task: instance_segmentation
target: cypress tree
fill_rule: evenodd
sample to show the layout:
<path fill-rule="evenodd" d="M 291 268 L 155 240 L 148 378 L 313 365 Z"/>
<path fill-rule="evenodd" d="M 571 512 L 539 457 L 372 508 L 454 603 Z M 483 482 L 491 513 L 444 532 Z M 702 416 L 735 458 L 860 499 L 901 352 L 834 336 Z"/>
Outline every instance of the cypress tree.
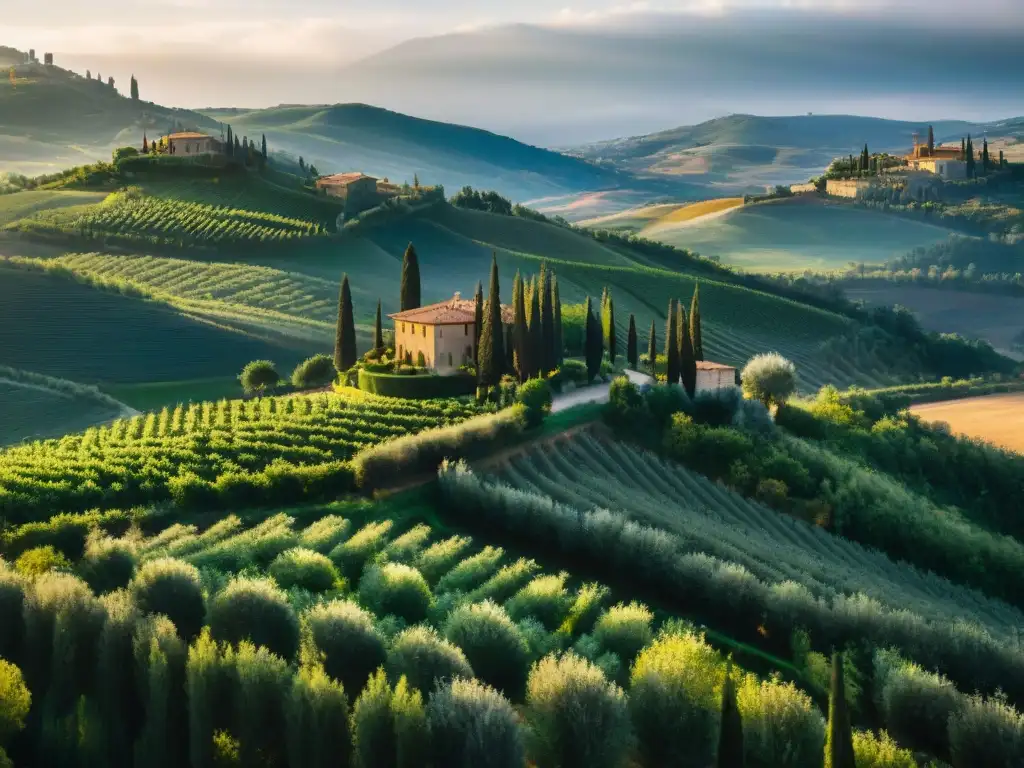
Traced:
<path fill-rule="evenodd" d="M 933 126 L 929 125 L 928 132 L 928 147 L 929 155 L 933 155 L 935 148 L 935 142 L 934 137 Z"/>
<path fill-rule="evenodd" d="M 843 671 L 843 658 L 841 653 L 833 653 L 827 741 L 826 740 L 824 768 L 856 768 L 852 739 L 851 722 L 846 700 Z"/>
<path fill-rule="evenodd" d="M 666 321 L 665 355 L 667 362 L 667 383 L 671 384 L 678 383 L 680 379 L 680 369 L 677 318 L 677 302 L 673 298 L 669 303 Z"/>
<path fill-rule="evenodd" d="M 555 362 L 558 367 L 562 365 L 564 357 L 564 341 L 562 331 L 562 320 L 561 303 L 557 277 L 553 272 L 552 277 L 552 291 L 554 314 L 554 333 L 555 355 Z"/>
<path fill-rule="evenodd" d="M 474 360 L 478 365 L 479 359 L 479 348 L 483 325 L 483 309 L 484 305 L 482 283 L 478 281 L 475 294 L 474 323 Z"/>
<path fill-rule="evenodd" d="M 627 361 L 631 370 L 637 370 L 638 362 L 638 342 L 634 315 L 630 313 L 627 335 Z"/>
<path fill-rule="evenodd" d="M 973 144 L 970 134 L 968 134 L 966 145 L 966 155 L 967 173 L 969 177 L 974 177 L 976 170 L 976 163 L 974 155 Z"/>
<path fill-rule="evenodd" d="M 983 137 L 982 161 L 982 165 L 983 171 L 987 171 L 990 166 L 990 159 L 988 146 L 987 141 L 987 137 Z"/>
<path fill-rule="evenodd" d="M 592 381 L 600 371 L 603 354 L 603 348 L 601 327 L 599 319 L 592 313 L 590 297 L 588 295 L 585 307 L 586 339 L 585 355 L 587 368 L 588 380 Z"/>
<path fill-rule="evenodd" d="M 554 318 L 551 283 L 551 274 L 546 264 L 542 261 L 538 286 L 540 307 L 540 336 L 541 342 L 539 364 L 539 372 L 544 376 L 556 367 L 555 358 L 554 325 Z"/>
<path fill-rule="evenodd" d="M 656 365 L 657 350 L 656 329 L 656 322 L 652 319 L 649 335 L 648 353 L 651 376 L 656 380 L 657 376 Z"/>
<path fill-rule="evenodd" d="M 961 151 L 960 160 L 965 162 L 966 158 L 966 141 L 962 136 L 961 143 Z"/>
<path fill-rule="evenodd" d="M 513 290 L 513 310 L 514 314 L 513 329 L 514 369 L 520 382 L 526 381 L 526 363 L 524 351 L 528 332 L 524 295 L 523 280 L 521 274 L 517 271 L 514 279 Z"/>
<path fill-rule="evenodd" d="M 374 332 L 374 347 L 379 355 L 384 348 L 382 322 L 382 315 L 381 302 L 379 298 L 376 310 Z"/>
<path fill-rule="evenodd" d="M 680 300 L 678 307 L 678 313 L 677 320 L 678 324 L 677 335 L 679 346 L 679 357 L 680 379 L 688 395 L 692 398 L 695 393 L 697 373 L 696 363 L 691 343 L 686 311 Z"/>
<path fill-rule="evenodd" d="M 494 254 L 492 262 L 488 299 L 480 342 L 479 365 L 479 384 L 484 387 L 498 386 L 504 370 L 505 359 L 504 342 L 504 333 L 501 320 L 501 310 L 498 265 Z"/>
<path fill-rule="evenodd" d="M 339 299 L 339 305 L 336 332 L 336 339 L 334 360 L 336 369 L 340 372 L 346 371 L 355 365 L 357 356 L 355 330 L 352 301 L 348 275 L 344 274 Z"/>
<path fill-rule="evenodd" d="M 524 339 L 524 344 L 526 348 L 525 356 L 527 363 L 527 378 L 533 378 L 541 375 L 542 335 L 542 324 L 540 308 L 540 299 L 536 284 L 530 292 L 528 326 Z"/>
<path fill-rule="evenodd" d="M 699 282 L 695 287 L 691 303 L 689 322 L 689 333 L 693 352 L 693 356 L 696 361 L 701 361 L 705 360 L 703 351 L 700 309 L 699 294 Z"/>
<path fill-rule="evenodd" d="M 614 305 L 612 297 L 609 292 L 607 303 L 607 309 L 606 313 L 608 318 L 606 330 L 606 336 L 608 352 L 608 357 L 611 364 L 614 365 L 617 355 L 617 347 L 616 328 L 614 316 Z"/>
<path fill-rule="evenodd" d="M 732 675 L 731 661 L 727 669 L 722 695 L 719 740 L 717 755 L 716 768 L 744 768 L 745 763 L 743 737 L 742 717 L 737 704 L 735 685 Z"/>
<path fill-rule="evenodd" d="M 232 129 L 229 124 L 227 127 L 227 134 L 225 146 L 226 150 L 226 153 L 229 157 L 234 155 L 234 151 L 233 134 Z"/>
<path fill-rule="evenodd" d="M 405 311 L 419 308 L 421 304 L 421 284 L 418 257 L 414 245 L 410 242 L 405 251 L 403 259 L 400 289 L 400 311 Z"/>
<path fill-rule="evenodd" d="M 262 159 L 265 163 L 268 158 L 266 135 L 262 134 L 261 153 Z"/>
<path fill-rule="evenodd" d="M 130 98 L 135 101 L 139 101 L 139 90 L 138 81 L 133 74 L 130 81 Z"/>
<path fill-rule="evenodd" d="M 1001 168 L 1005 167 L 1006 163 L 1003 150 L 999 150 L 999 167 Z"/>

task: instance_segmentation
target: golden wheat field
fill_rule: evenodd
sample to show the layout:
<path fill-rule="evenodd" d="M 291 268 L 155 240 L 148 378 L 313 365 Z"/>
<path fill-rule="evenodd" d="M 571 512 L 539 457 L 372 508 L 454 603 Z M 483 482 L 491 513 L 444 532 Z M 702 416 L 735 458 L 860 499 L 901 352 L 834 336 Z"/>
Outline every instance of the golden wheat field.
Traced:
<path fill-rule="evenodd" d="M 953 432 L 984 440 L 1009 449 L 1024 453 L 1024 391 L 919 405 L 911 408 L 913 413 L 927 422 L 947 422 Z"/>
<path fill-rule="evenodd" d="M 661 217 L 657 220 L 656 225 L 676 224 L 693 220 L 711 214 L 723 212 L 743 205 L 743 198 L 722 198 L 698 202 L 681 207 L 668 214 Z"/>

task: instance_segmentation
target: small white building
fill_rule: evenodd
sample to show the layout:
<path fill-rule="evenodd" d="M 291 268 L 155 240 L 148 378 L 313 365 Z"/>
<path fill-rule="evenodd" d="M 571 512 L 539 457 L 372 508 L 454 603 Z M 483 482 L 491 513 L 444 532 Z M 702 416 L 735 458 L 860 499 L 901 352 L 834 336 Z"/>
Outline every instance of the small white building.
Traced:
<path fill-rule="evenodd" d="M 736 386 L 736 368 L 724 364 L 707 361 L 698 361 L 696 365 L 697 371 L 695 394 L 705 391 L 715 391 Z"/>

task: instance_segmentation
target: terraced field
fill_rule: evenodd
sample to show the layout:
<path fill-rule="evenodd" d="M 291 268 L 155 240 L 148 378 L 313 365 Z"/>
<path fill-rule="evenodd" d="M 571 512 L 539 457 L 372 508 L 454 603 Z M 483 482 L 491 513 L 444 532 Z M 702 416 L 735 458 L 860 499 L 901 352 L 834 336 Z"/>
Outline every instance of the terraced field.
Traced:
<path fill-rule="evenodd" d="M 495 473 L 503 480 L 522 490 L 538 493 L 579 509 L 611 509 L 645 525 L 653 526 L 679 536 L 689 551 L 705 552 L 728 562 L 737 563 L 767 583 L 798 582 L 818 597 L 863 594 L 894 610 L 906 609 L 930 621 L 951 622 L 963 619 L 976 623 L 994 636 L 1010 643 L 1024 617 L 1017 609 L 929 573 L 925 573 L 849 541 L 745 499 L 680 466 L 620 444 L 583 435 L 516 456 Z"/>
<path fill-rule="evenodd" d="M 354 401 L 341 396 L 324 394 L 180 405 L 50 441 L 34 443 L 0 452 L 0 515 L 11 521 L 24 521 L 56 509 L 77 510 L 130 506 L 170 498 L 175 478 L 187 485 L 216 483 L 223 475 L 260 472 L 276 461 L 322 468 L 328 474 L 336 462 L 349 459 L 360 447 L 393 437 L 458 422 L 476 413 L 476 407 L 453 401 L 412 402 L 365 396 Z"/>
<path fill-rule="evenodd" d="M 247 362 L 256 359 L 272 359 L 286 370 L 308 355 L 308 350 L 264 340 L 230 328 L 205 321 L 161 303 L 97 289 L 60 276 L 0 264 L 0 364 L 84 383 L 135 383 L 236 375 Z"/>

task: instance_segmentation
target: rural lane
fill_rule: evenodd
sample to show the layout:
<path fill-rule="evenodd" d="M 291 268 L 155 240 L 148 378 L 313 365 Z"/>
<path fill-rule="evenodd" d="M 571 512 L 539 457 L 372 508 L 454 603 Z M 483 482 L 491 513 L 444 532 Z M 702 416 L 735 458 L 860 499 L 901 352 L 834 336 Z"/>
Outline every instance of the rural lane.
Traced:
<path fill-rule="evenodd" d="M 575 390 L 569 393 L 554 396 L 552 406 L 552 412 L 559 412 L 578 405 L 589 403 L 600 403 L 607 402 L 609 398 L 610 383 L 601 383 Z M 625 373 L 631 381 L 638 386 L 652 381 L 651 376 L 627 369 Z"/>

